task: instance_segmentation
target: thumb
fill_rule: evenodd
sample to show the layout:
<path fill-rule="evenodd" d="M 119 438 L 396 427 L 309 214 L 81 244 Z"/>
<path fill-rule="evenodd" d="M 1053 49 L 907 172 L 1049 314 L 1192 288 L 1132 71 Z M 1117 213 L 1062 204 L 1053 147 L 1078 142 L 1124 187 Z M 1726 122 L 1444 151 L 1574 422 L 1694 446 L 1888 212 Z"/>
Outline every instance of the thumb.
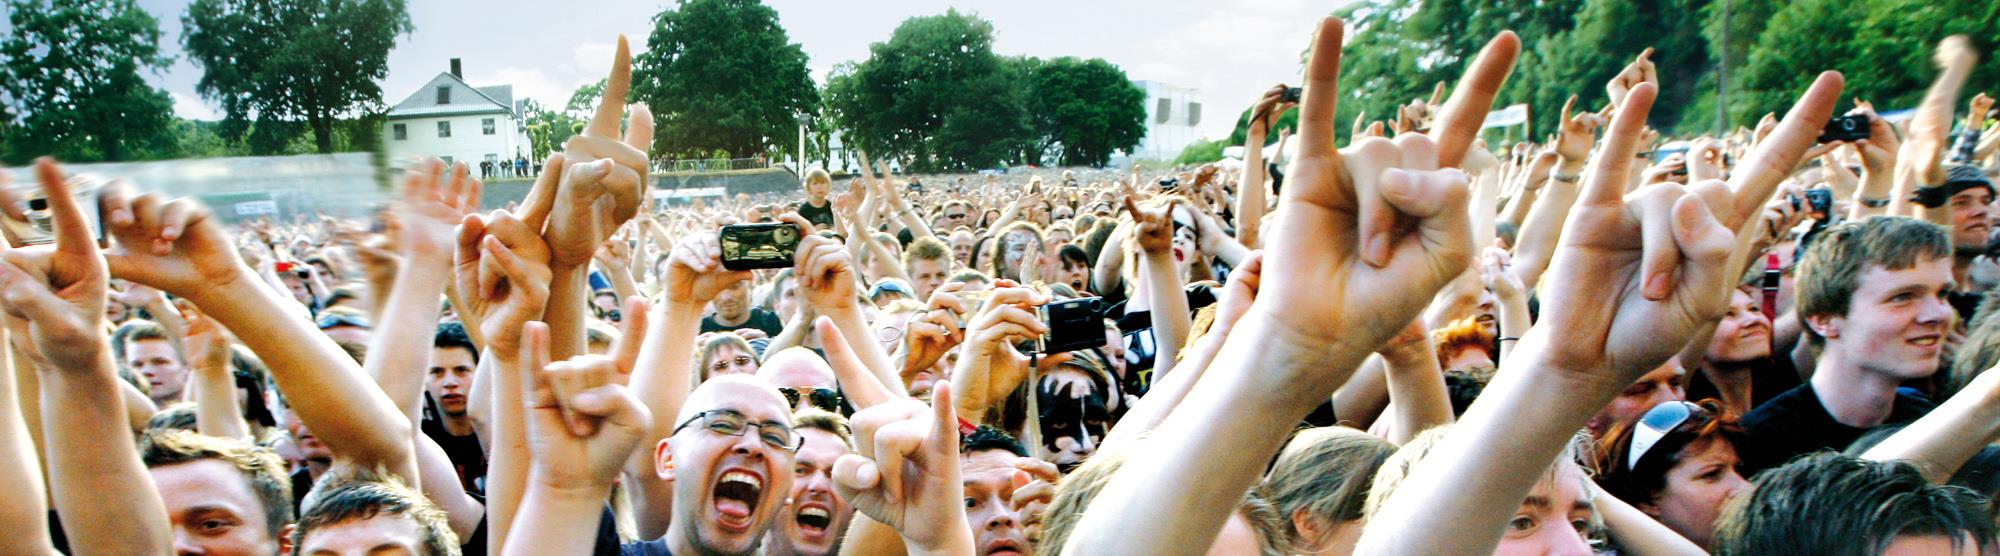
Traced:
<path fill-rule="evenodd" d="M 876 488 L 880 482 L 879 470 L 873 461 L 856 454 L 847 454 L 839 457 L 834 464 L 833 476 L 836 490 L 842 499 L 851 500 L 860 500 L 867 492 Z"/>
<path fill-rule="evenodd" d="M 613 426 L 636 433 L 643 434 L 650 428 L 651 416 L 648 410 L 628 388 L 614 384 L 605 384 L 577 394 L 572 398 L 570 408 L 578 413 L 602 419 Z M 598 431 L 604 431 L 605 427 L 598 427 Z"/>
<path fill-rule="evenodd" d="M 9 310 L 35 322 L 50 322 L 54 319 L 62 318 L 64 302 L 46 287 L 13 263 L 9 261 L 0 264 L 0 300 Z"/>

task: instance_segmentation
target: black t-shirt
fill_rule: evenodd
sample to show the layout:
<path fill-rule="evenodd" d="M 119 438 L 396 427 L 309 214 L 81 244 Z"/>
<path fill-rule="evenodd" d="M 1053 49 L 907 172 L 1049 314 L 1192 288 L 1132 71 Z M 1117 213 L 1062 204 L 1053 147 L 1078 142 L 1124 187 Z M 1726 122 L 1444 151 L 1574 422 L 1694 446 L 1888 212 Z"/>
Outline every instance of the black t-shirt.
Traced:
<path fill-rule="evenodd" d="M 733 326 L 722 324 L 715 320 L 715 316 L 711 315 L 703 318 L 700 328 L 700 333 L 725 332 L 748 328 L 761 330 L 771 337 L 776 337 L 782 332 L 784 325 L 775 313 L 761 308 L 751 307 L 749 318 L 742 324 Z"/>
<path fill-rule="evenodd" d="M 813 205 L 809 200 L 800 202 L 795 209 L 798 214 L 813 224 L 816 228 L 824 230 L 833 226 L 834 218 L 830 203 L 819 205 Z"/>
<path fill-rule="evenodd" d="M 447 431 L 441 417 L 435 413 L 433 402 L 426 393 L 424 417 L 420 427 L 422 432 L 438 444 L 446 454 L 453 465 L 461 486 L 465 490 L 473 492 L 484 492 L 481 480 L 486 474 L 486 457 L 476 435 L 456 436 Z"/>
<path fill-rule="evenodd" d="M 1789 358 L 1768 357 L 1749 366 L 1752 399 L 1750 407 L 1755 408 L 1802 384 L 1799 375 Z M 1685 390 L 1686 400 L 1695 401 L 1711 398 L 1721 400 L 1719 389 L 1708 377 L 1706 372 L 1697 369 L 1690 372 Z"/>
<path fill-rule="evenodd" d="M 1842 451 L 1870 429 L 1849 426 L 1838 422 L 1826 409 L 1808 381 L 1759 406 L 1743 417 L 1741 422 L 1746 434 L 1745 442 L 1737 446 L 1746 476 L 1781 465 L 1799 455 L 1822 450 Z M 1916 420 L 1931 411 L 1935 405 L 1908 389 L 1897 389 L 1890 414 L 1884 421 L 1885 425 L 1907 424 Z"/>
<path fill-rule="evenodd" d="M 310 475 L 309 469 L 302 467 L 290 475 L 290 479 L 295 516 L 302 515 L 302 501 L 314 484 L 314 480 Z"/>
<path fill-rule="evenodd" d="M 654 540 L 629 543 L 619 546 L 618 556 L 673 556 L 664 538 L 654 539 Z"/>

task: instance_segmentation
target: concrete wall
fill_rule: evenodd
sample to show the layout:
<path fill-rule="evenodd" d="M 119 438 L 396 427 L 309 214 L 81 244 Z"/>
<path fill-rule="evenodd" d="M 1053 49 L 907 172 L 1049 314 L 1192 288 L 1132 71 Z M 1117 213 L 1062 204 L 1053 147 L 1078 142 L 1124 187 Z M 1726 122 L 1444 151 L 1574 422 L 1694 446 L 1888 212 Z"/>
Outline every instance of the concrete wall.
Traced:
<path fill-rule="evenodd" d="M 497 111 L 492 113 L 435 117 L 399 118 L 385 122 L 382 129 L 383 142 L 392 158 L 402 160 L 417 156 L 432 156 L 465 162 L 476 171 L 479 163 L 491 155 L 502 161 L 512 162 L 517 155 L 528 156 L 530 148 L 527 137 L 512 117 Z M 450 122 L 451 138 L 438 138 L 438 124 L 441 120 Z M 495 131 L 494 135 L 484 135 L 482 120 L 494 119 Z M 400 140 L 394 137 L 394 127 L 399 124 L 407 126 L 407 138 Z"/>

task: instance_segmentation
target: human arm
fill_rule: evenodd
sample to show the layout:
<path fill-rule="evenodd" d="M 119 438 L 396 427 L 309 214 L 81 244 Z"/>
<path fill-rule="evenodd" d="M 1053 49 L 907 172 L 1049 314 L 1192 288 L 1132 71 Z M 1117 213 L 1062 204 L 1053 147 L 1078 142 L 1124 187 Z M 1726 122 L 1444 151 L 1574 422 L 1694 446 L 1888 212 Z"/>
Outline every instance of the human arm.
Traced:
<path fill-rule="evenodd" d="M 803 231 L 795 255 L 794 278 L 800 302 L 811 307 L 814 314 L 828 317 L 847 339 L 850 346 L 872 372 L 876 373 L 881 382 L 900 395 L 907 395 L 898 377 L 897 369 L 880 343 L 872 340 L 874 336 L 857 303 L 855 268 L 849 252 L 833 240 L 811 234 L 811 225 L 795 214 L 784 217 Z"/>
<path fill-rule="evenodd" d="M 1121 468 L 1093 500 L 1063 548 L 1069 554 L 1187 554 L 1203 552 L 1301 417 L 1324 401 L 1371 351 L 1415 318 L 1438 288 L 1458 275 L 1472 255 L 1463 172 L 1428 168 L 1458 167 L 1519 49 L 1518 38 L 1504 31 L 1474 61 L 1435 125 L 1443 140 L 1408 133 L 1394 141 L 1367 137 L 1335 153 L 1332 128 L 1343 29 L 1339 19 L 1323 19 L 1307 64 L 1298 138 L 1301 144 L 1280 203 L 1285 208 L 1267 238 L 1259 295 L 1200 381 L 1149 438 L 1128 447 L 1127 459 L 1151 464 Z M 1135 524 L 1179 535 L 1129 535 Z M 1157 489 L 1168 481 L 1180 487 Z"/>
<path fill-rule="evenodd" d="M 1943 184 L 1945 173 L 1942 164 L 1949 144 L 1954 100 L 1958 92 L 1968 79 L 1976 60 L 1969 41 L 1964 35 L 1953 35 L 1940 42 L 1935 52 L 1935 60 L 1941 71 L 1924 96 L 1908 125 L 1908 133 L 1902 140 L 1895 159 L 1893 192 L 1889 209 L 1891 214 L 1915 215 L 1920 218 L 1949 228 L 1951 224 L 1949 208 L 1942 206 L 1934 208 L 1919 206 L 1908 199 L 1920 188 Z"/>
<path fill-rule="evenodd" d="M 550 249 L 549 265 L 553 278 L 549 285 L 549 302 L 540 320 L 550 325 L 553 354 L 558 358 L 567 358 L 585 352 L 585 324 L 588 319 L 588 267 L 595 250 L 645 207 L 649 166 L 647 155 L 654 133 L 654 119 L 644 104 L 632 105 L 624 134 L 620 136 L 620 122 L 626 115 L 626 98 L 631 79 L 630 52 L 625 36 L 618 36 L 611 71 L 595 113 L 584 131 L 565 142 L 563 156 L 566 163 L 548 215 L 546 229 L 540 230 Z"/>
<path fill-rule="evenodd" d="M 1902 460 L 1912 462 L 1931 482 L 1943 484 L 1968 460 L 2000 435 L 2000 374 L 1989 370 L 1976 376 L 1969 385 L 1924 416 L 1865 452 L 1862 458 L 1877 461 Z"/>
<path fill-rule="evenodd" d="M 1176 367 L 1179 371 L 1157 379 L 1145 395 L 1108 431 L 1098 449 L 1108 453 L 1142 437 L 1164 421 L 1206 373 L 1234 328 L 1254 302 L 1262 271 L 1263 257 L 1261 252 L 1254 252 L 1242 265 L 1233 271 L 1219 298 L 1213 323 L 1208 331 Z"/>
<path fill-rule="evenodd" d="M 1122 269 L 1124 262 L 1125 238 L 1131 235 L 1132 225 L 1128 219 L 1120 219 L 1094 258 L 1093 273 L 1091 285 L 1099 296 L 1109 296 L 1115 291 L 1122 291 L 1126 286 L 1123 279 Z"/>
<path fill-rule="evenodd" d="M 938 383 L 930 407 L 917 400 L 900 400 L 859 411 L 852 418 L 855 452 L 841 456 L 834 465 L 834 484 L 839 495 L 853 504 L 859 514 L 896 530 L 902 537 L 908 554 L 919 556 L 956 556 L 974 553 L 973 533 L 966 525 L 959 461 L 959 437 L 950 384 Z"/>
<path fill-rule="evenodd" d="M 93 236 L 64 176 L 52 159 L 37 160 L 35 169 L 54 221 L 55 244 L 7 250 L 0 254 L 0 297 L 8 319 L 26 321 L 26 332 L 35 349 L 26 353 L 39 378 L 41 416 L 49 491 L 74 554 L 125 554 L 160 553 L 172 542 L 165 506 L 131 439 L 103 319 L 109 277 Z"/>
<path fill-rule="evenodd" d="M 524 333 L 518 371 L 523 397 L 505 402 L 522 405 L 529 418 L 526 422 L 533 461 L 527 492 L 518 515 L 524 518 L 512 529 L 502 554 L 589 554 L 594 544 L 601 509 L 629 456 L 636 451 L 654 421 L 643 403 L 628 389 L 613 382 L 613 374 L 623 372 L 611 358 L 589 355 L 551 364 L 546 326 L 531 322 Z"/>
<path fill-rule="evenodd" d="M 1622 192 L 1657 88 L 1649 83 L 1636 86 L 1613 118 L 1600 162 L 1592 169 L 1544 285 L 1541 320 L 1531 328 L 1474 405 L 1373 513 L 1356 553 L 1485 553 L 1493 549 L 1511 515 L 1580 427 L 1631 382 L 1677 352 L 1701 325 L 1722 315 L 1734 277 L 1725 272 L 1733 245 L 1734 219 L 1745 199 L 1774 189 L 1809 145 L 1828 115 L 1842 85 L 1838 73 L 1828 72 L 1800 99 L 1768 144 L 1762 145 L 1733 178 L 1744 182 L 1732 192 L 1717 182 L 1704 182 L 1691 191 L 1676 184 L 1654 184 L 1628 196 Z M 1710 209 L 1717 200 L 1729 204 Z"/>
<path fill-rule="evenodd" d="M 233 370 L 230 365 L 232 338 L 214 320 L 201 315 L 195 309 L 189 317 L 189 334 L 184 341 L 187 364 L 192 365 L 197 419 L 197 431 L 203 435 L 254 441 L 237 402 Z"/>
<path fill-rule="evenodd" d="M 1388 441 L 1400 446 L 1425 430 L 1453 422 L 1454 416 L 1436 351 L 1432 346 L 1428 332 L 1417 319 L 1376 351 L 1382 356 L 1391 408 L 1393 412 Z"/>
<path fill-rule="evenodd" d="M 1258 231 L 1266 206 L 1266 168 L 1262 152 L 1267 135 L 1273 123 L 1293 104 L 1281 101 L 1289 86 L 1280 83 L 1265 91 L 1253 108 L 1244 144 L 1244 165 L 1238 184 L 1237 203 L 1235 209 L 1237 221 L 1236 239 L 1246 245 L 1257 245 L 1259 240 Z"/>
<path fill-rule="evenodd" d="M 1511 254 L 1497 246 L 1486 247 L 1479 263 L 1481 280 L 1487 290 L 1493 292 L 1496 304 L 1495 310 L 1497 323 L 1500 360 L 1504 361 L 1514 348 L 1520 336 L 1531 328 L 1531 319 L 1526 292 L 1522 284 L 1511 271 Z"/>
<path fill-rule="evenodd" d="M 1172 251 L 1172 216 L 1176 203 L 1150 210 L 1139 209 L 1128 196 L 1125 200 L 1126 209 L 1134 218 L 1134 240 L 1141 249 L 1142 279 L 1146 281 L 1149 307 L 1155 344 L 1154 376 L 1166 376 L 1174 366 L 1192 328 L 1191 313 Z"/>
<path fill-rule="evenodd" d="M 1005 287 L 997 289 L 966 325 L 965 339 L 950 380 L 962 394 L 954 397 L 959 417 L 973 424 L 988 424 L 988 412 L 1004 401 L 1029 374 L 1029 358 L 1014 347 L 1017 342 L 1040 337 L 1048 331 L 1047 326 L 1033 313 L 1033 307 L 1049 302 L 1048 296 L 1028 288 Z"/>
<path fill-rule="evenodd" d="M 1580 180 L 1601 122 L 1596 114 L 1586 111 L 1570 116 L 1576 99 L 1572 96 L 1563 109 L 1560 129 L 1554 149 L 1558 158 L 1554 173 L 1521 223 L 1513 248 L 1514 264 L 1513 271 L 1523 286 L 1534 288 L 1548 266 L 1578 194 Z"/>
<path fill-rule="evenodd" d="M 1612 541 L 1620 550 L 1620 554 L 1632 554 L 1636 556 L 1707 556 L 1708 552 L 1637 508 L 1607 492 L 1594 481 L 1584 481 L 1591 492 L 1595 510 L 1601 518 Z"/>
<path fill-rule="evenodd" d="M 632 259 L 634 255 L 632 245 L 625 240 L 626 233 L 622 232 L 615 235 L 598 248 L 593 258 L 599 270 L 605 275 L 618 299 L 626 299 L 641 295 L 638 283 L 634 278 Z"/>

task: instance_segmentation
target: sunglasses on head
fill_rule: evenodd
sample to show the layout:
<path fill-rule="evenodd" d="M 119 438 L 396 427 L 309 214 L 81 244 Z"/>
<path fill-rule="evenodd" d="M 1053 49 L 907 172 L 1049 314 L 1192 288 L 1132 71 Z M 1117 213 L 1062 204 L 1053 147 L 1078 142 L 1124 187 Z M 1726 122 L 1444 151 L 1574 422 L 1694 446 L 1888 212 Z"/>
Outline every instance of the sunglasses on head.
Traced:
<path fill-rule="evenodd" d="M 1705 410 L 1693 403 L 1684 401 L 1672 401 L 1659 404 L 1648 410 L 1635 425 L 1626 464 L 1627 471 L 1631 471 L 1637 464 L 1659 441 L 1698 414 L 1704 414 Z"/>
<path fill-rule="evenodd" d="M 779 387 L 778 391 L 787 399 L 789 405 L 797 407 L 802 396 L 806 396 L 812 406 L 822 410 L 834 413 L 839 413 L 841 397 L 839 393 L 834 390 L 825 388 L 814 388 L 807 390 L 803 390 L 786 387 Z"/>

